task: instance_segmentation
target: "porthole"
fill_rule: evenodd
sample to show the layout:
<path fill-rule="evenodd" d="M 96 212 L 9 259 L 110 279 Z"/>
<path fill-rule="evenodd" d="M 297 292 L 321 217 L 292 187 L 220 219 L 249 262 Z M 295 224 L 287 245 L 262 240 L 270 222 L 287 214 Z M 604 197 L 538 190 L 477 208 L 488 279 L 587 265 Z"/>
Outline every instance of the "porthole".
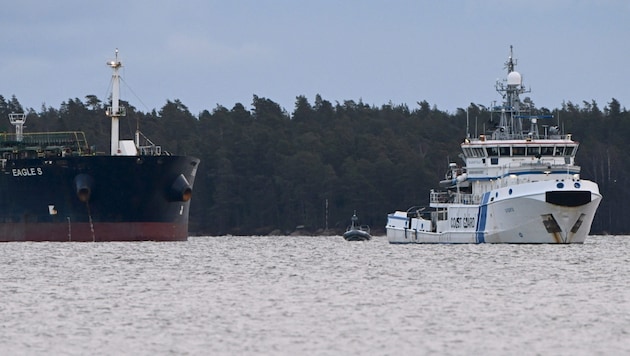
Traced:
<path fill-rule="evenodd" d="M 562 182 L 558 182 L 557 184 L 557 188 L 561 189 L 564 188 L 564 183 Z"/>

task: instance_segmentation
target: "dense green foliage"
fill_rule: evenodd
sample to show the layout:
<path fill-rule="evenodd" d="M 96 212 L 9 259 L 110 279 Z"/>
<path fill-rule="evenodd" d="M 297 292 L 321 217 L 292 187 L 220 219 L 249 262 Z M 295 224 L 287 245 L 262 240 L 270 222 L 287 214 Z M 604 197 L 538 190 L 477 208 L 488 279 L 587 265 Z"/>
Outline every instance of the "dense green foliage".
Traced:
<path fill-rule="evenodd" d="M 362 222 L 383 233 L 388 213 L 415 205 L 427 205 L 429 192 L 443 176 L 449 161 L 459 162 L 459 145 L 466 134 L 467 124 L 471 133 L 480 133 L 491 124 L 491 114 L 482 106 L 472 104 L 453 113 L 442 112 L 423 100 L 413 110 L 405 105 L 388 104 L 376 107 L 351 100 L 333 104 L 318 95 L 312 105 L 304 96 L 297 97 L 293 113 L 288 113 L 271 100 L 254 95 L 250 110 L 238 102 L 230 109 L 219 105 L 210 112 L 205 110 L 196 117 L 179 100 L 169 101 L 157 112 L 143 113 L 125 103 L 128 115 L 121 120 L 121 139 L 131 139 L 138 124 L 145 135 L 171 153 L 198 156 L 201 160 L 191 207 L 190 228 L 191 234 L 247 234 L 290 233 L 300 228 L 302 232 L 320 232 L 327 228 L 337 233 L 346 228 L 355 209 Z M 591 233 L 626 234 L 630 232 L 630 222 L 625 219 L 625 202 L 630 200 L 629 155 L 623 153 L 625 143 L 630 135 L 630 114 L 613 98 L 602 111 L 595 102 L 583 102 L 582 106 L 568 102 L 553 112 L 563 129 L 581 143 L 577 158 L 582 167 L 582 178 L 598 181 L 604 198 L 592 227 Z M 97 151 L 108 152 L 110 126 L 103 103 L 96 96 L 88 95 L 83 102 L 77 98 L 62 103 L 60 109 L 42 107 L 39 112 L 29 108 L 25 132 L 71 130 L 83 130 Z M 14 96 L 8 101 L 0 95 L 0 116 L 7 118 L 9 113 L 25 111 Z M 0 120 L 0 131 L 14 131 L 7 120 Z M 541 113 L 551 113 L 543 108 Z"/>

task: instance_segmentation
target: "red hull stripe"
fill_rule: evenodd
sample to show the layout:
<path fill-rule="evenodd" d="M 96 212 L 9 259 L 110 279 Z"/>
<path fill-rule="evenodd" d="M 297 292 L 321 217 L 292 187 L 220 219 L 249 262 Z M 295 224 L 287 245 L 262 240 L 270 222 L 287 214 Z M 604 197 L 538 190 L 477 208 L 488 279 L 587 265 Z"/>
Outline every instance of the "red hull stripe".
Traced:
<path fill-rule="evenodd" d="M 128 223 L 96 223 L 92 225 L 88 223 L 30 223 L 26 224 L 18 223 L 8 223 L 0 224 L 0 242 L 25 241 L 79 241 L 83 242 L 102 241 L 186 241 L 188 237 L 187 224 L 181 224 L 150 222 L 130 222 Z"/>

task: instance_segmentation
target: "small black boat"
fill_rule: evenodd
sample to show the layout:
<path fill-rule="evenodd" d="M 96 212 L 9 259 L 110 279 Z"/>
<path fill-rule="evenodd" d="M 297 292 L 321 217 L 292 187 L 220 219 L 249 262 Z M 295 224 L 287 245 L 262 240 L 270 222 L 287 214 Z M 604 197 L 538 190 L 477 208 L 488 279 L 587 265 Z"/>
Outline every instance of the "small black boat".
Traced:
<path fill-rule="evenodd" d="M 344 239 L 348 241 L 367 241 L 371 239 L 370 231 L 370 227 L 366 225 L 358 225 L 358 218 L 355 211 L 351 219 L 351 224 L 343 235 Z"/>

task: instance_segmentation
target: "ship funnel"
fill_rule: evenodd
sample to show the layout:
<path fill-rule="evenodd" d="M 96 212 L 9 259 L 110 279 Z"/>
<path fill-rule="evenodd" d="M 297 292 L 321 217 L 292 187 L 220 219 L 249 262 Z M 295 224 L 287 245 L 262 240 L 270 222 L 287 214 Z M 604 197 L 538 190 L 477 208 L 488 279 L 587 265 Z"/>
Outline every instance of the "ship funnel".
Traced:
<path fill-rule="evenodd" d="M 90 175 L 84 174 L 78 174 L 74 179 L 75 188 L 78 199 L 82 202 L 87 202 L 90 200 L 92 189 L 93 183 L 93 179 Z"/>
<path fill-rule="evenodd" d="M 173 201 L 179 201 L 186 202 L 190 200 L 192 196 L 192 188 L 190 184 L 184 175 L 180 174 L 173 182 L 170 188 L 170 196 Z"/>

